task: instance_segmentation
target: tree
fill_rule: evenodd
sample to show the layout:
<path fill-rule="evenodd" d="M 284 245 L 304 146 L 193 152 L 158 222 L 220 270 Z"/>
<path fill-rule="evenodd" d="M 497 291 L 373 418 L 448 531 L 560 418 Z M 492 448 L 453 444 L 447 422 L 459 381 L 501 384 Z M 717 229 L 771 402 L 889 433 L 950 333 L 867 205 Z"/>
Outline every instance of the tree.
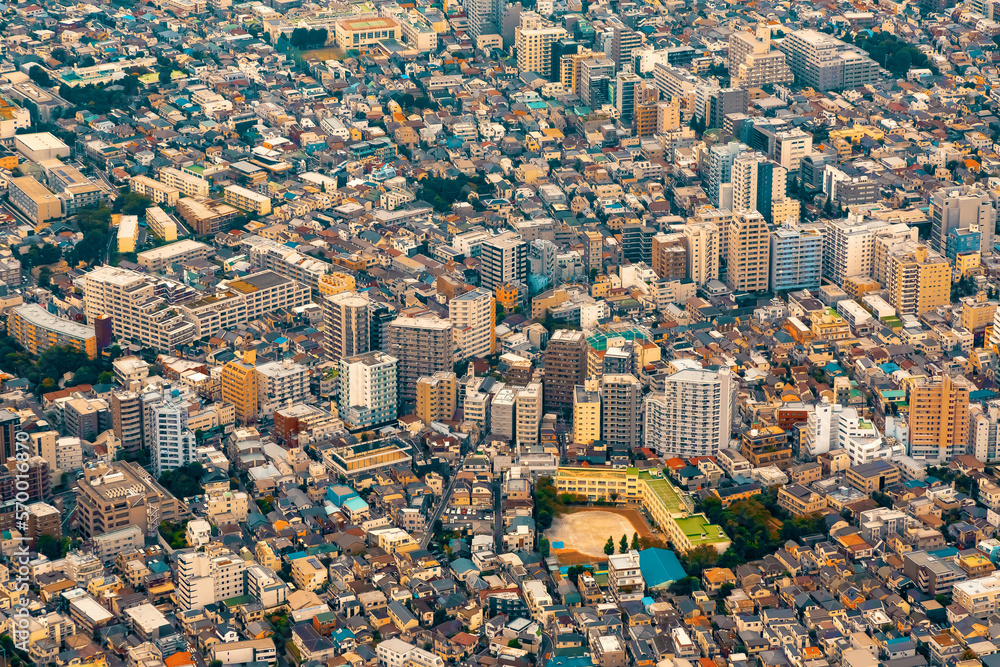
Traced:
<path fill-rule="evenodd" d="M 209 667 L 222 667 L 223 663 L 221 660 L 214 660 L 209 663 Z"/>
<path fill-rule="evenodd" d="M 116 213 L 120 213 L 124 215 L 144 215 L 147 209 L 153 206 L 152 200 L 140 194 L 129 192 L 117 198 L 113 206 L 112 211 Z"/>
<path fill-rule="evenodd" d="M 542 536 L 539 540 L 539 551 L 542 557 L 543 558 L 547 558 L 550 553 L 550 543 L 548 539 Z"/>
<path fill-rule="evenodd" d="M 627 553 L 629 545 L 627 534 L 623 534 L 620 540 L 619 545 L 619 553 Z"/>
<path fill-rule="evenodd" d="M 613 537 L 609 536 L 607 541 L 604 547 L 604 553 L 608 556 L 613 555 L 615 551 L 614 542 Z"/>
<path fill-rule="evenodd" d="M 161 85 L 164 85 L 170 83 L 172 75 L 172 68 L 168 66 L 166 67 L 162 67 L 158 69 L 158 80 Z"/>
<path fill-rule="evenodd" d="M 63 545 L 62 541 L 48 534 L 43 534 L 37 538 L 36 550 L 41 554 L 46 556 L 51 560 L 56 560 L 63 557 Z"/>
<path fill-rule="evenodd" d="M 512 638 L 508 643 L 508 647 L 519 649 L 521 648 L 521 645 L 517 638 Z"/>
<path fill-rule="evenodd" d="M 640 550 L 639 536 L 637 532 L 634 532 L 631 544 L 631 548 L 635 550 Z"/>
<path fill-rule="evenodd" d="M 46 70 L 36 64 L 30 68 L 28 72 L 28 76 L 33 82 L 42 87 L 51 87 L 54 83 Z"/>

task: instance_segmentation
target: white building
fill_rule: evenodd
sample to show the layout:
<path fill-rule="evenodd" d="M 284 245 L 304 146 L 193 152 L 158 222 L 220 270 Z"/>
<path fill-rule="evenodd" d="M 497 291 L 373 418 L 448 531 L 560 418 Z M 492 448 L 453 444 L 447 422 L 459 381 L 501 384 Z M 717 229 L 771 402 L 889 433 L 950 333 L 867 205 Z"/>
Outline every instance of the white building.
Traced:
<path fill-rule="evenodd" d="M 197 609 L 213 603 L 245 594 L 245 571 L 248 565 L 244 560 L 231 555 L 211 556 L 204 552 L 181 553 L 177 559 L 178 603 L 183 610 Z"/>
<path fill-rule="evenodd" d="M 444 660 L 439 656 L 394 637 L 379 643 L 375 649 L 379 667 L 444 667 Z"/>
<path fill-rule="evenodd" d="M 645 590 L 645 584 L 640 571 L 639 552 L 633 549 L 623 554 L 611 555 L 608 560 L 608 569 L 609 585 L 616 600 L 620 603 L 635 601 L 639 601 L 643 598 Z"/>
<path fill-rule="evenodd" d="M 188 410 L 186 406 L 167 400 L 153 409 L 153 423 L 152 428 L 153 440 L 152 455 L 155 474 L 159 477 L 163 472 L 177 469 L 195 461 L 196 436 L 188 427 Z"/>
<path fill-rule="evenodd" d="M 310 385 L 311 371 L 306 367 L 288 360 L 279 362 L 275 361 L 256 366 L 257 375 L 258 403 L 263 414 L 270 416 L 277 409 L 311 401 Z"/>
<path fill-rule="evenodd" d="M 348 429 L 365 428 L 394 420 L 397 415 L 398 390 L 397 377 L 398 360 L 382 352 L 376 351 L 341 359 L 339 377 L 339 415 Z"/>
<path fill-rule="evenodd" d="M 515 401 L 515 420 L 516 424 L 515 440 L 518 445 L 528 445 L 539 444 L 539 430 L 543 413 L 543 387 L 541 383 L 533 382 L 518 391 Z"/>
<path fill-rule="evenodd" d="M 736 403 L 738 380 L 728 368 L 723 367 L 717 371 L 702 369 L 685 369 L 671 375 L 664 380 L 665 389 L 662 394 L 652 393 L 646 398 L 644 429 L 646 446 L 661 456 L 687 458 L 697 456 L 711 456 L 729 445 L 732 422 L 736 414 Z"/>

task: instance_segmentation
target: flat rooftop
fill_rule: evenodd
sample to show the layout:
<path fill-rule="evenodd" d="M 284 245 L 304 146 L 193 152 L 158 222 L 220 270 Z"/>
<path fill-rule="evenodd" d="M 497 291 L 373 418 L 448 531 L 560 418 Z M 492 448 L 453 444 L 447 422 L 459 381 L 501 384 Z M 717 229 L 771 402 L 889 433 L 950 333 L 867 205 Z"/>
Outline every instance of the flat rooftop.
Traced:
<path fill-rule="evenodd" d="M 13 308 L 15 313 L 25 321 L 33 325 L 71 337 L 86 340 L 95 337 L 95 331 L 93 327 L 77 323 L 57 316 L 49 312 L 39 305 L 35 304 L 27 304 Z"/>

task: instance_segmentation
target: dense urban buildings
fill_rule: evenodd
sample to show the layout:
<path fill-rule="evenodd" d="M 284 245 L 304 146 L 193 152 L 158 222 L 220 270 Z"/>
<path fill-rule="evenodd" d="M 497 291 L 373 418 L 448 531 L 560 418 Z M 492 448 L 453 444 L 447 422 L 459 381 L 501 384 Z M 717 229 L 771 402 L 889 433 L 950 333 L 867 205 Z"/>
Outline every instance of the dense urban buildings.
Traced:
<path fill-rule="evenodd" d="M 0 227 L 0 344 L 0 629 L 5 664 L 63 667 L 335 667 L 998 667 L 1000 586 L 1000 255 L 995 244 L 1000 185 L 1000 31 L 993 3 L 580 3 L 576 2 L 234 3 L 10 4 L 0 42 Z"/>

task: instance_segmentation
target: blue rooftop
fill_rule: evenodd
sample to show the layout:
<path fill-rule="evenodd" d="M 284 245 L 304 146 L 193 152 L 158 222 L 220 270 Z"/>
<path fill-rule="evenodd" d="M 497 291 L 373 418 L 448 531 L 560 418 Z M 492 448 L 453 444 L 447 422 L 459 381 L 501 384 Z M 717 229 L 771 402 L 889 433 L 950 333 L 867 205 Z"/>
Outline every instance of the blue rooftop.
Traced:
<path fill-rule="evenodd" d="M 673 551 L 655 548 L 650 548 L 639 552 L 640 570 L 643 578 L 648 586 L 653 589 L 665 587 L 686 577 L 686 573 Z"/>

